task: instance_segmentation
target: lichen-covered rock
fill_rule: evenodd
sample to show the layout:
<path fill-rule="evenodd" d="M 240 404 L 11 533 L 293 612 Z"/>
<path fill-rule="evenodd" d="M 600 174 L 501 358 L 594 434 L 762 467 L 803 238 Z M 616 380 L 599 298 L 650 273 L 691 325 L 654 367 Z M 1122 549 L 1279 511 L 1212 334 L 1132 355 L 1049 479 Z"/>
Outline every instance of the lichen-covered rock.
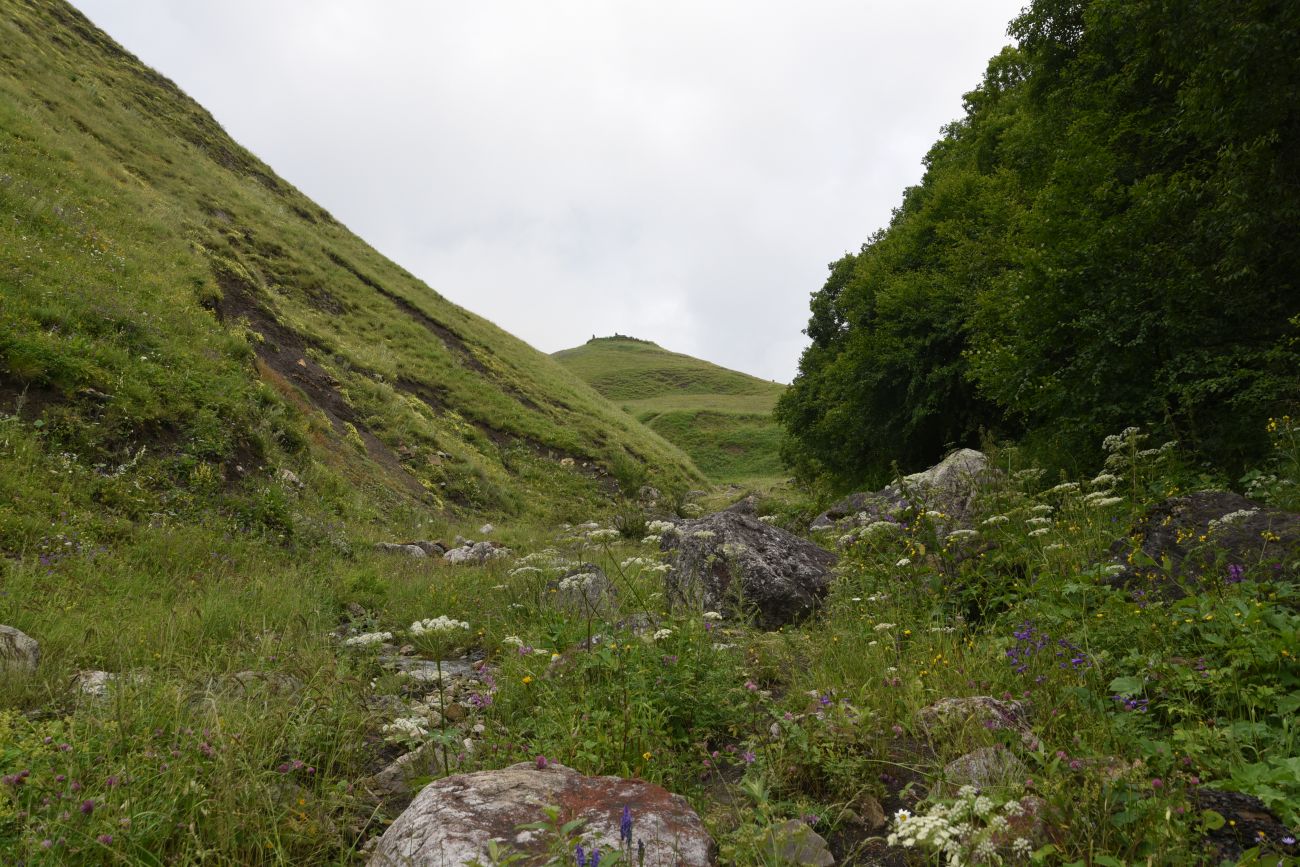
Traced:
<path fill-rule="evenodd" d="M 946 697 L 916 712 L 917 722 L 932 736 L 940 736 L 943 732 L 970 725 L 994 731 L 1004 730 L 1020 733 L 1022 743 L 1031 748 L 1037 748 L 1038 740 L 1029 727 L 1027 710 L 1021 702 L 1000 700 L 989 696 Z"/>
<path fill-rule="evenodd" d="M 694 606 L 735 618 L 753 613 L 759 625 L 770 630 L 796 621 L 818 610 L 829 586 L 835 555 L 806 540 L 743 513 L 721 512 L 678 525 L 677 532 L 663 535 L 660 548 L 667 553 L 670 569 L 666 577 L 666 594 L 670 604 Z"/>
<path fill-rule="evenodd" d="M 543 833 L 519 827 L 545 819 L 544 807 L 557 806 L 565 819 L 582 819 L 581 834 L 588 852 L 593 846 L 608 851 L 620 849 L 620 823 L 624 806 L 631 810 L 633 839 L 631 863 L 636 863 L 638 842 L 645 846 L 644 864 L 656 867 L 704 867 L 713 863 L 714 845 L 698 816 L 683 798 L 647 782 L 613 777 L 587 777 L 556 763 L 540 769 L 535 763 L 521 763 L 497 770 L 456 775 L 428 784 L 380 838 L 367 867 L 416 867 L 422 865 L 456 867 L 474 862 L 486 863 L 489 840 L 525 855 L 524 864 L 546 864 L 549 840 Z"/>
<path fill-rule="evenodd" d="M 512 556 L 511 550 L 488 541 L 482 541 L 472 544 L 467 544 L 461 547 L 448 550 L 443 556 L 444 561 L 453 565 L 481 565 L 493 560 L 505 558 Z"/>
<path fill-rule="evenodd" d="M 795 818 L 767 831 L 765 837 L 765 848 L 776 863 L 793 867 L 829 867 L 836 862 L 825 839 L 818 834 L 806 823 Z"/>
<path fill-rule="evenodd" d="M 956 790 L 965 785 L 971 785 L 981 789 L 1019 789 L 1023 784 L 1028 774 L 1026 766 L 1009 750 L 999 745 L 977 749 L 954 760 L 945 766 L 944 773 L 945 792 L 949 789 Z"/>
<path fill-rule="evenodd" d="M 1113 550 L 1120 572 L 1109 580 L 1113 585 L 1154 593 L 1165 598 L 1181 598 L 1187 591 L 1209 580 L 1230 582 L 1241 579 L 1250 567 L 1258 577 L 1296 580 L 1294 565 L 1300 557 L 1300 514 L 1270 508 L 1234 493 L 1206 491 L 1168 499 L 1152 507 L 1132 531 L 1130 540 L 1118 542 Z"/>
<path fill-rule="evenodd" d="M 899 508 L 918 506 L 939 511 L 948 516 L 952 527 L 963 526 L 971 514 L 974 501 L 980 490 L 997 473 L 990 467 L 987 457 L 977 450 L 960 449 L 948 455 L 944 460 L 924 471 L 905 476 L 900 482 L 875 492 L 861 492 L 849 495 L 815 518 L 809 529 L 814 530 L 831 529 L 848 520 L 863 516 L 868 520 L 876 520 Z"/>
<path fill-rule="evenodd" d="M 37 670 L 41 656 L 41 651 L 37 641 L 16 628 L 0 624 L 0 672 L 33 673 Z"/>

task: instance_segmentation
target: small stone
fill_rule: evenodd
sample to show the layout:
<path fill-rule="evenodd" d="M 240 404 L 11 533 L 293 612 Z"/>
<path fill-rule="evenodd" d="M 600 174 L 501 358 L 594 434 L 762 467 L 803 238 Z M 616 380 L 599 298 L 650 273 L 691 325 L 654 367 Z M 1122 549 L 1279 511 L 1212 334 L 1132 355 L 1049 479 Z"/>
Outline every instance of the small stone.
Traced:
<path fill-rule="evenodd" d="M 490 523 L 486 523 L 480 527 L 479 530 L 480 535 L 486 536 L 490 534 L 495 531 L 495 527 Z"/>

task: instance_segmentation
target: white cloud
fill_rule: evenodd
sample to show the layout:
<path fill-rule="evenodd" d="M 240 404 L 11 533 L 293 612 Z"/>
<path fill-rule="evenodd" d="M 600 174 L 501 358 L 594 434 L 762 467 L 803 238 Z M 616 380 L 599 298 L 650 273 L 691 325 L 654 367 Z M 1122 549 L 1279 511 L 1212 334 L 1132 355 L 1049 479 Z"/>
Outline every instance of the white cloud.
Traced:
<path fill-rule="evenodd" d="M 239 0 L 200 5 L 179 0 L 76 0 L 92 20 L 206 106 L 234 136 L 368 241 L 448 297 L 548 352 L 617 330 L 764 377 L 789 381 L 802 345 L 809 293 L 821 287 L 829 264 L 886 222 L 904 187 L 920 179 L 920 160 L 945 123 L 961 114 L 961 94 L 976 85 L 1023 0 L 914 0 L 774 3 L 575 0 L 456 3 L 340 0 Z"/>

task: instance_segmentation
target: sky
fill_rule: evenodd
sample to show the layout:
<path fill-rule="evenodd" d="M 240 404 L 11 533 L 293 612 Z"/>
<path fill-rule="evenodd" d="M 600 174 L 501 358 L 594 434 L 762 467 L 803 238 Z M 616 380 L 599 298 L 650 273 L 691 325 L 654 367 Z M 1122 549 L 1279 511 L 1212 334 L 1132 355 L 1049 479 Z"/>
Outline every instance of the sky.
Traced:
<path fill-rule="evenodd" d="M 1010 41 L 1004 31 L 1026 0 L 459 0 L 222 0 L 72 0 L 102 29 L 205 106 L 233 137 L 376 248 L 445 296 L 549 353 L 618 332 L 765 378 L 788 383 L 796 373 L 811 293 L 822 287 L 829 265 L 886 224 L 904 189 L 921 180 L 923 156 L 947 123 L 962 116 L 961 95 L 978 85 L 988 60 Z"/>

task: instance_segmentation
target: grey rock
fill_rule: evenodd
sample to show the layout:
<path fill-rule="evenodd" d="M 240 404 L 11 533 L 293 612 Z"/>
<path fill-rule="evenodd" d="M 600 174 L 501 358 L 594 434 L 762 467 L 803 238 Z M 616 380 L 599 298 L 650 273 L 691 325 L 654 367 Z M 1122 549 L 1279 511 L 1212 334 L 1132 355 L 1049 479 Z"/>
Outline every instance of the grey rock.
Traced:
<path fill-rule="evenodd" d="M 382 552 L 396 554 L 403 554 L 410 557 L 419 559 L 428 557 L 427 551 L 415 544 L 381 542 L 374 545 L 375 549 Z"/>
<path fill-rule="evenodd" d="M 666 594 L 670 605 L 691 605 L 732 617 L 743 617 L 752 610 L 762 628 L 773 629 L 799 620 L 818 610 L 829 586 L 835 555 L 806 540 L 743 513 L 721 512 L 680 524 L 677 533 L 664 535 L 660 548 L 667 553 L 670 570 L 665 578 Z"/>
<path fill-rule="evenodd" d="M 1180 598 L 1209 581 L 1229 579 L 1229 568 L 1250 569 L 1254 577 L 1297 581 L 1296 563 L 1300 560 L 1300 514 L 1275 509 L 1230 492 L 1203 491 L 1166 500 L 1153 506 L 1134 528 L 1129 537 L 1116 543 L 1111 552 L 1124 571 L 1108 580 L 1111 585 L 1153 593 L 1162 598 Z M 1141 556 L 1130 558 L 1136 538 Z"/>
<path fill-rule="evenodd" d="M 378 800 L 386 803 L 399 802 L 410 797 L 414 779 L 438 775 L 441 771 L 441 764 L 436 745 L 432 742 L 426 742 L 414 750 L 399 757 L 374 775 L 361 781 L 361 788 Z"/>
<path fill-rule="evenodd" d="M 430 557 L 440 557 L 446 552 L 447 548 L 441 542 L 428 540 L 416 540 L 404 544 L 413 545 L 421 549 Z"/>
<path fill-rule="evenodd" d="M 801 867 L 829 867 L 835 863 L 835 859 L 826 841 L 803 821 L 792 819 L 774 828 L 769 829 L 765 836 L 765 846 L 776 863 Z"/>
<path fill-rule="evenodd" d="M 1004 701 L 988 696 L 966 696 L 945 698 L 920 710 L 915 714 L 918 720 L 928 731 L 970 723 L 993 730 L 1022 730 L 1027 724 L 1027 716 L 1024 706 L 1019 701 Z"/>
<path fill-rule="evenodd" d="M 108 696 L 110 686 L 117 678 L 116 674 L 100 670 L 82 670 L 75 675 L 73 681 L 74 688 L 82 695 L 93 698 L 104 698 Z"/>
<path fill-rule="evenodd" d="M 1027 776 L 1027 768 L 1014 754 L 1004 747 L 993 746 L 978 749 L 964 755 L 946 765 L 944 771 L 945 790 L 955 791 L 966 784 L 982 789 L 1020 789 Z"/>
<path fill-rule="evenodd" d="M 759 502 L 757 496 L 751 493 L 728 506 L 724 511 L 748 515 L 757 517 Z"/>
<path fill-rule="evenodd" d="M 495 531 L 495 527 L 490 523 L 486 523 L 479 528 L 479 533 L 485 536 L 490 534 Z"/>
<path fill-rule="evenodd" d="M 511 550 L 487 541 L 482 541 L 471 545 L 467 545 L 447 551 L 443 556 L 444 561 L 453 565 L 481 565 L 492 560 L 500 559 L 512 556 Z"/>
<path fill-rule="evenodd" d="M 487 844 L 493 840 L 540 863 L 550 842 L 545 835 L 518 826 L 543 820 L 546 805 L 559 806 L 566 819 L 582 819 L 581 835 L 587 848 L 618 849 L 621 811 L 626 804 L 633 816 L 633 838 L 645 844 L 645 864 L 651 867 L 706 867 L 713 863 L 714 845 L 698 816 L 684 799 L 647 782 L 611 777 L 587 777 L 556 763 L 540 769 L 533 763 L 521 763 L 497 770 L 456 775 L 428 784 L 382 836 L 367 863 L 369 867 L 411 867 L 417 865 L 464 865 L 475 861 L 486 863 Z"/>
<path fill-rule="evenodd" d="M 36 673 L 41 657 L 41 651 L 37 641 L 16 628 L 6 625 L 0 625 L 0 672 L 15 673 Z"/>
<path fill-rule="evenodd" d="M 809 529 L 814 530 L 831 529 L 852 518 L 862 515 L 868 520 L 877 520 L 895 509 L 916 506 L 937 510 L 949 516 L 950 528 L 964 526 L 972 512 L 973 503 L 980 490 L 997 475 L 982 452 L 970 449 L 960 449 L 949 454 L 939 463 L 926 470 L 906 476 L 900 482 L 875 492 L 859 492 L 846 497 L 815 518 Z"/>
<path fill-rule="evenodd" d="M 278 471 L 277 476 L 280 481 L 293 488 L 298 489 L 302 489 L 304 485 L 300 478 L 291 470 L 287 468 L 283 468 Z"/>

